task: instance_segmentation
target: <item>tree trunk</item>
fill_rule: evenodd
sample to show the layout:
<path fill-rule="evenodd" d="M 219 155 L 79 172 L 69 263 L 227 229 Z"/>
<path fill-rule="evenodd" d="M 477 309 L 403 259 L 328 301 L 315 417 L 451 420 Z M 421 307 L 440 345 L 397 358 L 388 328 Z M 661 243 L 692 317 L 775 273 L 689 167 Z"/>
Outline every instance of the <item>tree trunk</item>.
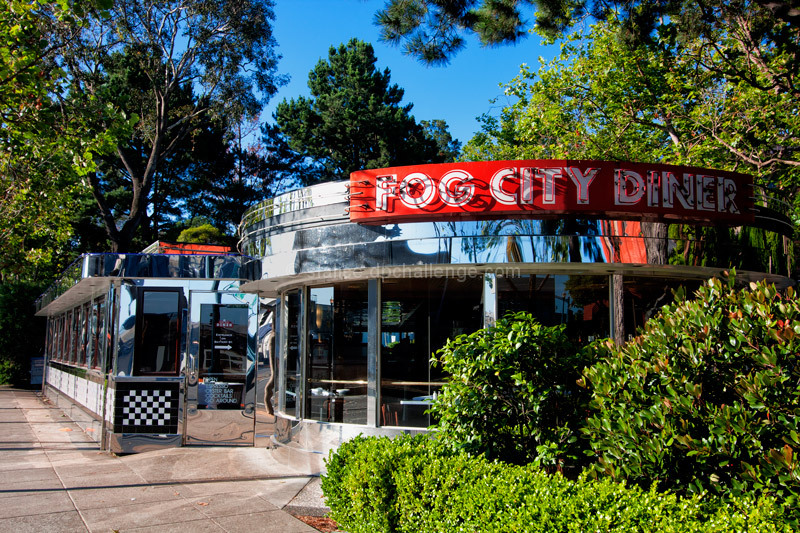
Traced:
<path fill-rule="evenodd" d="M 641 228 L 642 234 L 645 239 L 645 245 L 647 261 L 648 264 L 668 264 L 668 224 L 655 222 L 641 222 Z"/>
<path fill-rule="evenodd" d="M 621 273 L 614 273 L 611 277 L 611 307 L 613 320 L 612 329 L 613 339 L 616 345 L 621 346 L 625 341 L 624 299 L 623 281 L 623 277 Z"/>

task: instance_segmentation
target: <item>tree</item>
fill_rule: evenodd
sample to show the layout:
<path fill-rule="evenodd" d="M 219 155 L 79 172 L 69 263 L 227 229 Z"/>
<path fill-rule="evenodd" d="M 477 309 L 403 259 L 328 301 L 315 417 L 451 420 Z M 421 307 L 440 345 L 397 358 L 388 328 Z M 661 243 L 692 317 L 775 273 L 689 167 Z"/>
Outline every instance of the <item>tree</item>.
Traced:
<path fill-rule="evenodd" d="M 226 239 L 222 231 L 210 224 L 204 224 L 202 225 L 189 228 L 182 231 L 178 237 L 177 241 L 181 243 L 218 244 L 224 244 Z"/>
<path fill-rule="evenodd" d="M 738 45 L 753 52 L 765 41 L 786 45 L 796 64 L 798 47 L 785 39 L 787 33 L 795 32 L 800 19 L 800 10 L 791 0 L 748 0 L 741 2 L 715 0 L 702 2 L 650 0 L 388 0 L 385 8 L 376 12 L 375 21 L 382 29 L 381 38 L 396 45 L 404 42 L 405 52 L 428 64 L 446 64 L 450 58 L 466 45 L 464 34 L 475 34 L 483 46 L 512 44 L 524 37 L 528 31 L 535 31 L 550 40 L 559 38 L 574 25 L 592 17 L 598 22 L 613 18 L 620 22 L 620 37 L 629 42 L 638 43 L 650 41 L 654 33 L 664 28 L 690 36 L 705 35 L 710 44 L 714 43 L 712 34 L 721 29 L 729 29 L 732 25 L 745 23 L 738 33 L 742 38 Z M 758 11 L 760 20 L 749 25 L 745 15 L 753 10 Z M 730 52 L 730 58 L 735 58 L 737 50 L 720 47 L 720 51 Z M 753 53 L 748 59 L 758 64 L 758 53 Z M 776 32 L 774 23 L 784 27 Z M 774 22 L 764 24 L 765 18 Z M 532 19 L 524 17 L 529 13 Z"/>
<path fill-rule="evenodd" d="M 20 386 L 29 382 L 30 357 L 43 355 L 45 340 L 45 319 L 32 316 L 32 304 L 36 297 L 40 295 L 46 284 L 24 280 L 16 280 L 0 284 L 0 341 L 0 383 L 9 383 Z"/>
<path fill-rule="evenodd" d="M 446 126 L 441 121 L 427 130 L 410 115 L 412 104 L 401 105 L 404 91 L 399 87 L 390 83 L 390 70 L 380 72 L 375 66 L 377 60 L 370 44 L 353 39 L 348 44 L 330 48 L 327 61 L 321 60 L 309 74 L 310 98 L 303 97 L 281 102 L 274 113 L 276 128 L 267 132 L 280 138 L 266 137 L 265 142 L 278 147 L 281 143 L 300 156 L 299 174 L 303 183 L 347 178 L 353 170 L 417 163 L 444 162 L 452 155 L 452 140 L 444 140 L 444 149 L 440 148 L 438 139 L 446 135 Z"/>
<path fill-rule="evenodd" d="M 619 39 L 619 24 L 613 20 L 595 25 L 588 34 L 576 33 L 564 44 L 561 55 L 535 72 L 524 66 L 519 76 L 506 86 L 506 92 L 517 101 L 503 109 L 500 117 L 483 117 L 483 130 L 465 146 L 464 156 L 469 159 L 498 158 L 562 158 L 613 159 L 693 165 L 752 173 L 763 186 L 780 191 L 786 200 L 794 201 L 796 216 L 800 215 L 800 126 L 795 119 L 797 98 L 778 89 L 764 90 L 753 85 L 769 78 L 765 72 L 752 83 L 719 75 L 727 60 L 702 38 L 682 42 L 669 33 L 651 45 L 630 46 Z M 783 60 L 777 49 L 761 49 L 761 58 L 771 65 Z M 728 36 L 718 36 L 720 46 L 726 46 Z M 740 62 L 743 69 L 747 60 L 743 55 Z"/>
<path fill-rule="evenodd" d="M 129 125 L 122 113 L 111 105 L 91 100 L 77 101 L 65 91 L 66 76 L 53 59 L 56 54 L 63 52 L 67 43 L 51 39 L 57 28 L 75 30 L 86 24 L 90 16 L 102 17 L 105 4 L 102 0 L 72 4 L 43 1 L 35 2 L 12 0 L 0 6 L 0 170 L 0 276 L 1 280 L 47 278 L 58 268 L 55 264 L 63 247 L 67 245 L 72 233 L 70 224 L 73 212 L 85 190 L 79 176 L 94 169 L 98 156 L 113 150 L 116 136 L 126 131 Z M 90 126 L 96 116 L 105 117 L 106 127 L 100 131 Z"/>
<path fill-rule="evenodd" d="M 224 117 L 229 124 L 257 114 L 282 81 L 276 74 L 277 59 L 270 23 L 273 18 L 272 0 L 235 1 L 231 0 L 171 0 L 164 2 L 145 0 L 118 0 L 114 5 L 108 18 L 92 18 L 92 24 L 77 31 L 64 28 L 54 37 L 71 45 L 60 53 L 59 60 L 71 83 L 70 94 L 85 101 L 114 102 L 120 100 L 119 90 L 125 90 L 124 76 L 133 75 L 144 91 L 129 101 L 139 115 L 134 136 L 117 143 L 114 173 L 107 168 L 87 173 L 88 179 L 111 244 L 112 251 L 128 251 L 139 227 L 145 220 L 155 181 L 162 166 L 204 121 Z M 117 212 L 109 200 L 108 193 L 114 178 L 122 179 L 131 197 L 125 212 Z M 176 95 L 181 92 L 194 95 L 179 106 Z M 107 123 L 99 116 L 94 126 L 101 130 Z M 112 63 L 121 59 L 124 69 Z M 114 79 L 115 72 L 124 79 Z"/>
<path fill-rule="evenodd" d="M 459 157 L 461 150 L 461 145 L 460 141 L 453 139 L 444 120 L 431 120 L 433 121 L 422 120 L 420 123 L 424 130 L 425 135 L 436 143 L 438 150 L 437 157 L 442 161 L 447 162 L 454 161 Z"/>
<path fill-rule="evenodd" d="M 182 199 L 183 211 L 192 216 L 205 217 L 217 227 L 225 230 L 227 234 L 234 235 L 245 211 L 260 200 L 273 196 L 283 185 L 284 178 L 278 171 L 288 163 L 273 156 L 262 143 L 244 144 L 260 127 L 254 119 L 251 124 L 238 124 L 226 131 L 220 142 L 224 143 L 223 149 L 211 149 L 194 142 L 192 153 L 206 156 L 199 158 L 203 164 L 197 166 L 189 177 L 190 183 L 187 196 Z"/>

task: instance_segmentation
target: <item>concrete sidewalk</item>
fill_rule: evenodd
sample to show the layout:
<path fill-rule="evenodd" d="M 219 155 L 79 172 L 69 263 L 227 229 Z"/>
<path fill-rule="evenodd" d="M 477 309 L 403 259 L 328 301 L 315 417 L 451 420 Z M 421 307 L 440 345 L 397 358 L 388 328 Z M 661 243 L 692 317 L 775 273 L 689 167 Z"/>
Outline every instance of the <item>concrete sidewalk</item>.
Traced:
<path fill-rule="evenodd" d="M 284 533 L 317 531 L 291 514 L 323 516 L 326 511 L 318 479 L 300 474 L 275 460 L 268 449 L 254 448 L 185 447 L 118 457 L 100 450 L 97 444 L 58 409 L 45 400 L 39 392 L 0 386 L 0 532 L 148 532 L 269 532 Z"/>

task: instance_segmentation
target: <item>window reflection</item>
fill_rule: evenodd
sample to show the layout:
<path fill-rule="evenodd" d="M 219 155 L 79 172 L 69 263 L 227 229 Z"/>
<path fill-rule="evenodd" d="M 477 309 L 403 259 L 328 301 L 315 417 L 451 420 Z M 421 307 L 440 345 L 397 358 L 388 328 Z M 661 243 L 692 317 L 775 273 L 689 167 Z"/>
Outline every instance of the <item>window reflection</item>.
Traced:
<path fill-rule="evenodd" d="M 564 275 L 546 275 L 524 275 L 512 277 L 498 277 L 498 318 L 510 313 L 523 311 L 531 313 L 544 326 L 566 325 L 567 336 L 579 343 L 587 343 L 597 338 L 610 337 L 609 285 L 608 276 Z"/>
<path fill-rule="evenodd" d="M 301 332 L 300 327 L 302 323 L 301 318 L 301 298 L 300 291 L 296 290 L 287 293 L 286 298 L 287 330 L 286 367 L 284 371 L 285 376 L 283 405 L 285 413 L 290 416 L 297 416 L 297 393 L 299 389 L 300 377 L 299 355 Z"/>
<path fill-rule="evenodd" d="M 624 293 L 623 299 L 625 323 L 625 338 L 628 339 L 637 334 L 647 320 L 651 318 L 664 306 L 674 302 L 674 291 L 682 285 L 690 296 L 702 283 L 695 280 L 672 280 L 660 278 L 626 276 L 623 281 Z"/>
<path fill-rule="evenodd" d="M 427 427 L 432 423 L 430 417 L 426 412 L 433 397 L 442 386 L 443 376 L 441 370 L 430 366 L 431 354 L 446 344 L 447 340 L 463 333 L 470 333 L 480 329 L 482 318 L 481 301 L 482 277 L 460 280 L 449 278 L 384 280 L 382 284 L 381 329 L 381 425 L 392 426 Z"/>
<path fill-rule="evenodd" d="M 237 409 L 243 406 L 243 398 L 247 367 L 247 348 L 248 308 L 246 304 L 200 304 L 199 367 L 198 375 L 200 383 L 198 395 L 198 408 L 203 409 Z"/>
<path fill-rule="evenodd" d="M 136 345 L 134 357 L 134 375 L 159 374 L 177 375 L 178 368 L 180 297 L 180 293 L 176 290 L 154 290 L 143 289 L 138 302 L 136 332 Z"/>

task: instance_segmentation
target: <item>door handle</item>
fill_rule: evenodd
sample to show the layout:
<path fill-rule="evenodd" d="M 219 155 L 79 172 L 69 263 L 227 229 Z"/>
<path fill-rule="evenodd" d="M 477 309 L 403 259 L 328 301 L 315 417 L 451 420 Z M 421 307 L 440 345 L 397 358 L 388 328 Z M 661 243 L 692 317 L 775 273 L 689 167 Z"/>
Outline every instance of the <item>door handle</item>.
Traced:
<path fill-rule="evenodd" d="M 193 386 L 197 385 L 198 381 L 197 367 L 196 362 L 196 357 L 190 354 L 189 354 L 188 358 L 187 371 L 186 373 L 187 377 L 187 383 L 189 386 Z"/>

